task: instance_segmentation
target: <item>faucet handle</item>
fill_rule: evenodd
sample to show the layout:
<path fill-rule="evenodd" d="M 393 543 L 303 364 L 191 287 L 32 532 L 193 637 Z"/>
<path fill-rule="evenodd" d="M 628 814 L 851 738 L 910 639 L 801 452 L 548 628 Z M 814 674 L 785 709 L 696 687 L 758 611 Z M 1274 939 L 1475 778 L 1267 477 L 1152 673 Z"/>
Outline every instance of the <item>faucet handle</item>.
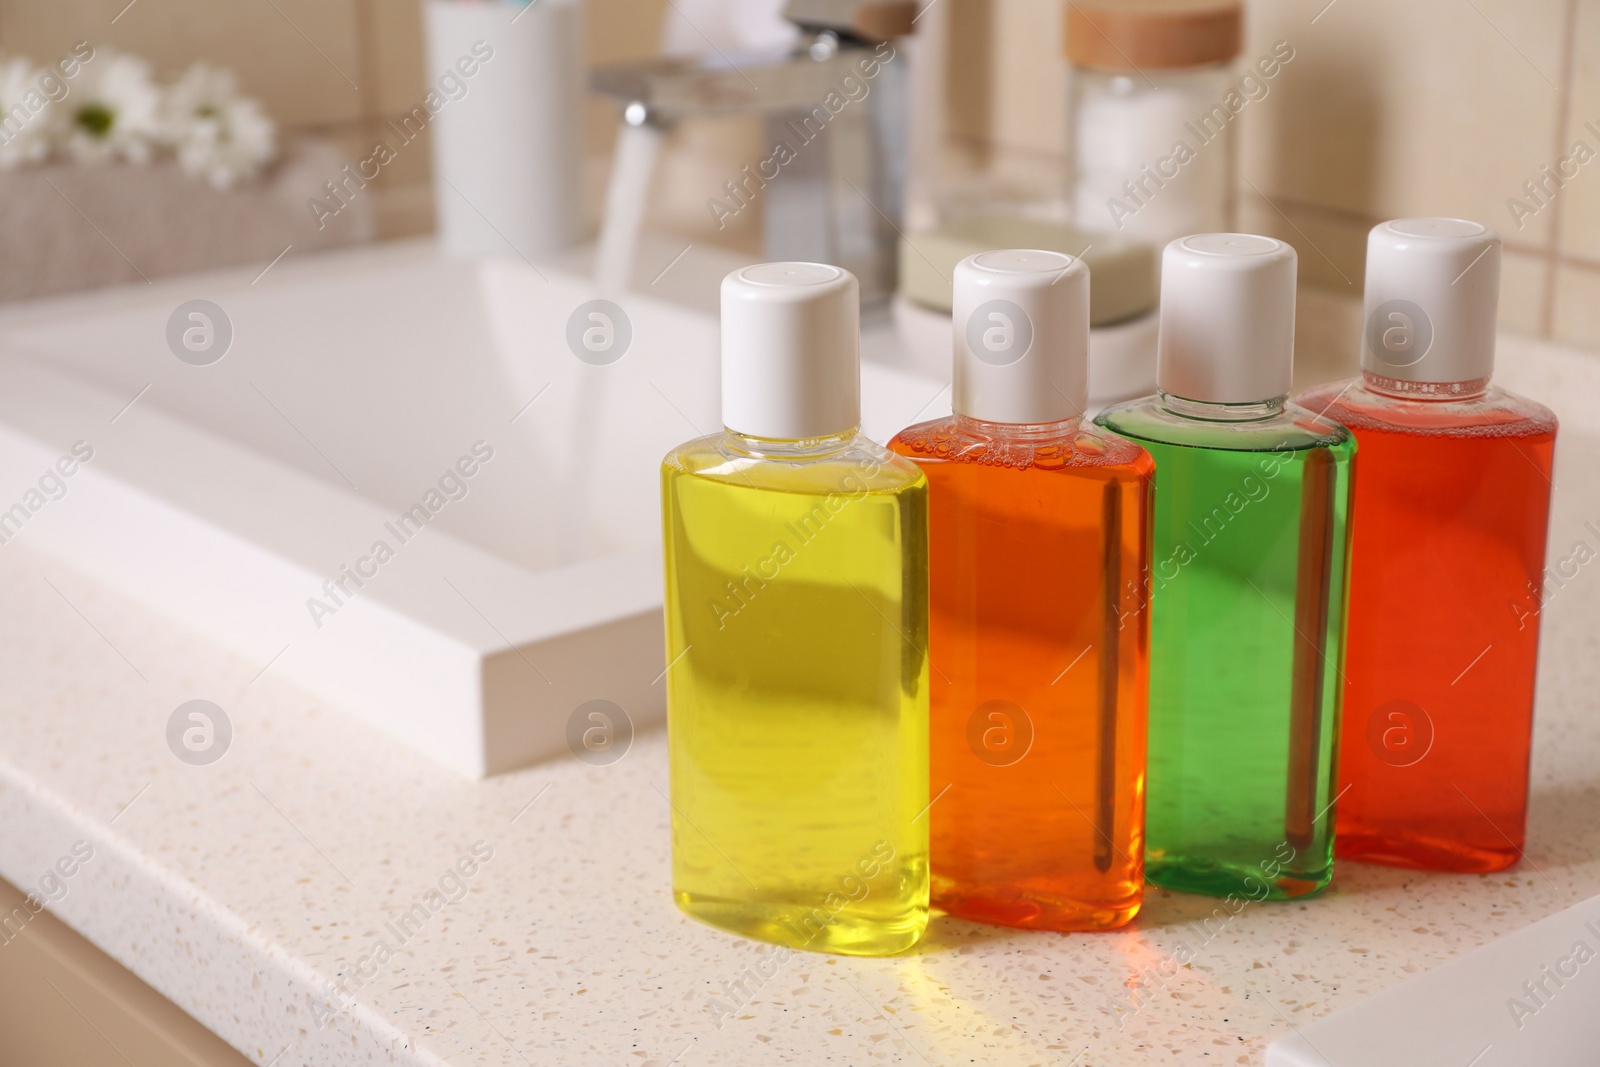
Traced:
<path fill-rule="evenodd" d="M 789 0 L 784 9 L 784 17 L 806 30 L 832 32 L 869 43 L 876 43 L 913 33 L 918 7 L 916 0 Z"/>

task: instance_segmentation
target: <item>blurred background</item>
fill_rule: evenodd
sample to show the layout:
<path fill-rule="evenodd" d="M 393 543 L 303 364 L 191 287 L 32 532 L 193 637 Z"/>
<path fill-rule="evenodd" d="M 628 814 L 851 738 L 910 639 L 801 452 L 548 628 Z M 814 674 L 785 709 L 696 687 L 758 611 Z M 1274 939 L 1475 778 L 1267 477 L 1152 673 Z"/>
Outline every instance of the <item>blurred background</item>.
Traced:
<path fill-rule="evenodd" d="M 1507 204 L 1582 139 L 1600 145 L 1583 124 L 1600 120 L 1600 0 L 1259 0 L 1248 7 L 1242 61 L 1269 54 L 1278 40 L 1295 48 L 1293 67 L 1244 113 L 1233 192 L 1237 228 L 1284 238 L 1299 250 L 1302 284 L 1359 296 L 1366 231 L 1378 220 L 1409 215 L 1458 215 L 1492 224 L 1506 240 L 1500 320 L 1507 330 L 1560 341 L 1600 346 L 1600 176 L 1581 172 L 1546 207 L 1518 220 Z M 367 156 L 387 121 L 415 106 L 427 90 L 421 7 L 407 0 L 114 0 L 0 0 L 0 50 L 50 60 L 82 40 L 141 55 L 159 72 L 178 72 L 199 58 L 230 68 L 276 123 L 288 161 L 305 142 L 321 142 L 346 163 Z M 1008 190 L 1046 190 L 1063 180 L 1068 98 L 1062 44 L 1065 5 L 1059 0 L 939 0 L 948 21 L 945 146 L 953 173 L 969 172 Z M 754 253 L 760 246 L 759 212 L 744 212 L 719 231 L 705 207 L 706 192 L 764 153 L 759 121 L 744 117 L 683 124 L 669 138 L 650 208 L 651 226 Z M 677 42 L 684 52 L 739 44 L 742 28 L 725 19 L 695 19 L 688 0 L 586 0 L 587 50 L 591 65 L 639 59 Z M 429 136 L 422 137 L 373 181 L 364 213 L 324 241 L 384 240 L 429 233 L 434 225 Z M 6 184 L 29 180 L 21 171 L 0 174 L 0 216 L 8 233 L 23 227 L 44 241 L 83 240 L 73 268 L 82 284 L 137 279 L 129 265 L 67 208 L 48 228 Z M 269 258 L 278 248 L 230 246 L 218 234 L 182 221 L 204 198 L 232 196 L 197 187 L 156 189 L 166 228 L 210 247 L 156 257 L 178 269 Z M 614 104 L 595 98 L 587 105 L 588 191 L 597 217 L 618 116 Z M 98 215 L 80 203 L 103 233 L 149 271 L 131 248 L 151 220 L 128 211 Z M 3 296 L 28 295 L 44 282 L 8 278 Z"/>

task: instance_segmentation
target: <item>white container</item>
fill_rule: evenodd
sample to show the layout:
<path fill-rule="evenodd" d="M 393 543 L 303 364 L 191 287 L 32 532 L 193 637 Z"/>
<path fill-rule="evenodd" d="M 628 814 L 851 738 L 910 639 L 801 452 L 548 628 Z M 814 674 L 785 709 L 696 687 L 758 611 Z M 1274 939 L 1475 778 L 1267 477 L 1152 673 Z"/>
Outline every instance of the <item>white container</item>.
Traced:
<path fill-rule="evenodd" d="M 425 0 L 427 98 L 420 104 L 433 114 L 433 168 L 438 231 L 443 247 L 455 254 L 544 256 L 575 244 L 583 234 L 582 184 L 585 75 L 582 9 L 577 0 L 541 0 L 528 4 L 499 0 Z"/>
<path fill-rule="evenodd" d="M 1086 70 L 1073 72 L 1073 220 L 1083 230 L 1121 233 L 1160 248 L 1179 236 L 1228 230 L 1233 138 L 1226 128 L 1216 135 L 1192 125 L 1228 92 L 1229 70 L 1222 65 L 1189 71 L 1163 72 L 1161 88 L 1150 88 L 1137 74 Z M 1185 142 L 1193 149 L 1193 156 L 1181 165 L 1173 155 L 1174 144 Z"/>
<path fill-rule="evenodd" d="M 1073 223 L 1082 230 L 1118 233 L 1160 248 L 1180 236 L 1229 230 L 1236 135 L 1232 128 L 1237 110 L 1249 101 L 1235 90 L 1231 65 L 1240 50 L 1242 5 L 1226 0 L 1087 0 L 1068 6 L 1066 49 L 1071 78 L 1069 153 L 1071 158 Z"/>

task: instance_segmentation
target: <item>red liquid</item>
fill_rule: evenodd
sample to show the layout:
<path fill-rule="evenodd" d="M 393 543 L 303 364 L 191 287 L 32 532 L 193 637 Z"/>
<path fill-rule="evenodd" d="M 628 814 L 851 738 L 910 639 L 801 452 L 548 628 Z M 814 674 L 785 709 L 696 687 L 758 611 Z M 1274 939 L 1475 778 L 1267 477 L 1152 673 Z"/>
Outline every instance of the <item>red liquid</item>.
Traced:
<path fill-rule="evenodd" d="M 1496 389 L 1471 400 L 1400 400 L 1357 383 L 1335 401 L 1342 383 L 1314 389 L 1300 403 L 1350 427 L 1357 440 L 1344 714 L 1339 761 L 1336 855 L 1341 858 L 1420 869 L 1483 872 L 1507 868 L 1519 859 L 1524 842 L 1540 607 L 1556 422 L 1549 410 Z"/>
<path fill-rule="evenodd" d="M 1023 439 L 1012 428 L 952 418 L 914 426 L 896 437 L 890 448 L 918 462 L 930 482 L 930 856 L 933 904 L 948 914 L 993 924 L 1059 930 L 1103 929 L 1122 925 L 1135 916 L 1142 901 L 1147 624 L 1142 594 L 1148 561 L 1147 517 L 1153 461 L 1139 446 L 1091 428 Z"/>

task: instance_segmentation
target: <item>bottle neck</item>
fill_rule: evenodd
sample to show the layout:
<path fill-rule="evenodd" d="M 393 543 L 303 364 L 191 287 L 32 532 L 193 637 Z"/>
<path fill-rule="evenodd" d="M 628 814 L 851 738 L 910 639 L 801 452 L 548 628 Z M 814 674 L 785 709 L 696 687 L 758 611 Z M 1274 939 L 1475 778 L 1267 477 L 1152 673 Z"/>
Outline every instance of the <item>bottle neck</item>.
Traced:
<path fill-rule="evenodd" d="M 982 420 L 957 412 L 955 418 L 958 425 L 964 429 L 984 437 L 1004 437 L 1016 440 L 1049 440 L 1073 434 L 1079 429 L 1082 421 L 1081 416 L 1072 416 L 1062 420 L 1040 423 L 1011 423 Z"/>
<path fill-rule="evenodd" d="M 1373 392 L 1400 399 L 1431 401 L 1444 401 L 1470 399 L 1482 396 L 1487 390 L 1490 382 L 1490 376 L 1455 382 L 1419 382 L 1387 377 L 1363 368 L 1362 375 L 1363 384 Z"/>
<path fill-rule="evenodd" d="M 813 438 L 791 439 L 764 438 L 746 434 L 724 427 L 725 436 L 736 450 L 756 457 L 782 459 L 806 458 L 827 455 L 844 449 L 859 433 L 859 426 L 854 426 L 837 434 Z"/>
<path fill-rule="evenodd" d="M 1175 396 L 1158 389 L 1159 402 L 1168 411 L 1182 417 L 1201 421 L 1222 422 L 1245 422 L 1271 418 L 1282 413 L 1287 405 L 1287 394 L 1263 400 L 1240 403 L 1225 403 L 1191 400 Z"/>

